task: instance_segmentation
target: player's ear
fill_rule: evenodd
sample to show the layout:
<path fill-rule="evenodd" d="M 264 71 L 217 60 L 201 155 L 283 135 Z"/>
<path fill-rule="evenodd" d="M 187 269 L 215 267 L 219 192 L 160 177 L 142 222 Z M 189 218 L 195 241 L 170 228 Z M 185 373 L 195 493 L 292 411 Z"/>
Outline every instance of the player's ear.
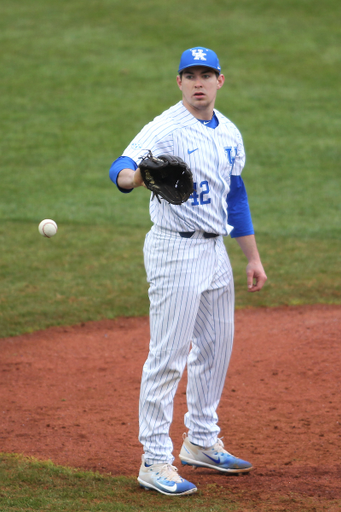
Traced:
<path fill-rule="evenodd" d="M 218 81 L 217 89 L 220 89 L 223 85 L 225 81 L 225 78 L 223 74 L 220 74 L 218 77 L 217 81 Z"/>
<path fill-rule="evenodd" d="M 178 75 L 176 79 L 177 79 L 177 83 L 180 90 L 182 90 L 182 81 L 180 76 Z"/>

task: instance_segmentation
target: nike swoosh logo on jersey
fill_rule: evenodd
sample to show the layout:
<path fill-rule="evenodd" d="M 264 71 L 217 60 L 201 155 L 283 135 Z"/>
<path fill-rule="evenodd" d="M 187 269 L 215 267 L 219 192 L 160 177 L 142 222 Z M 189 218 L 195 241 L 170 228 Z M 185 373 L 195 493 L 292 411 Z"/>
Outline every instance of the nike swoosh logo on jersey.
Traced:
<path fill-rule="evenodd" d="M 210 121 L 206 121 L 208 122 L 205 122 L 202 124 L 206 125 L 210 123 Z"/>
<path fill-rule="evenodd" d="M 194 152 L 200 148 L 197 148 L 193 150 L 189 150 L 188 148 L 188 154 L 190 154 Z"/>
<path fill-rule="evenodd" d="M 214 462 L 218 464 L 221 462 L 219 456 L 217 459 L 212 457 L 211 457 L 205 453 L 204 454 L 204 455 Z"/>

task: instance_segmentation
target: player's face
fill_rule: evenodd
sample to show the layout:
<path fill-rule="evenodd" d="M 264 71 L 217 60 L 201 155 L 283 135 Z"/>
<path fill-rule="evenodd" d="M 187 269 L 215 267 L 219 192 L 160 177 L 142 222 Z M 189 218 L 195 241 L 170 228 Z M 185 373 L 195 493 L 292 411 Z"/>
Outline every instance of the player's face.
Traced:
<path fill-rule="evenodd" d="M 213 70 L 200 66 L 195 66 L 184 71 L 181 78 L 177 75 L 177 82 L 179 87 L 182 92 L 184 106 L 196 117 L 200 119 L 211 119 L 217 92 L 221 88 L 224 83 L 224 75 L 217 76 Z"/>

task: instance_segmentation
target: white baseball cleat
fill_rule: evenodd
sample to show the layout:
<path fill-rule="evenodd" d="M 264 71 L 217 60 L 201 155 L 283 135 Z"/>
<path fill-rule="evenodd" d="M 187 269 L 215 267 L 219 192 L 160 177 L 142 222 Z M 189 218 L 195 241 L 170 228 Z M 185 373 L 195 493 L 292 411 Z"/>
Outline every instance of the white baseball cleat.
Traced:
<path fill-rule="evenodd" d="M 150 466 L 146 465 L 143 456 L 142 459 L 142 463 L 139 474 L 138 479 L 137 479 L 141 487 L 143 487 L 147 490 L 155 490 L 165 495 L 178 496 L 186 495 L 195 493 L 197 490 L 196 486 L 179 476 L 177 468 L 168 463 L 164 463 L 154 464 Z"/>
<path fill-rule="evenodd" d="M 218 439 L 214 445 L 208 448 L 203 448 L 193 444 L 189 440 L 185 433 L 184 435 L 184 441 L 180 452 L 179 457 L 183 465 L 191 465 L 194 467 L 205 467 L 228 473 L 246 473 L 253 469 L 252 464 L 236 457 L 231 454 L 224 449 L 224 445 L 221 439 Z"/>

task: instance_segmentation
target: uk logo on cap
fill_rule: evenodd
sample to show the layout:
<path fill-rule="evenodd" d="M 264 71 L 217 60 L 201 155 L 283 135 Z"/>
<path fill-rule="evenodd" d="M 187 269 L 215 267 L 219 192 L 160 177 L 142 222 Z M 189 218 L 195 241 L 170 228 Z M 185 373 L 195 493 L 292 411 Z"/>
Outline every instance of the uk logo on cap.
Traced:
<path fill-rule="evenodd" d="M 220 74 L 221 70 L 218 58 L 214 51 L 207 48 L 201 47 L 194 47 L 196 48 L 191 48 L 183 52 L 181 58 L 178 72 L 180 72 L 187 68 L 194 66 L 203 65 L 206 67 L 212 68 Z"/>
<path fill-rule="evenodd" d="M 206 61 L 206 56 L 205 58 L 206 53 L 204 53 L 204 50 L 200 48 L 201 49 L 193 49 L 191 50 L 194 60 L 201 60 Z"/>

